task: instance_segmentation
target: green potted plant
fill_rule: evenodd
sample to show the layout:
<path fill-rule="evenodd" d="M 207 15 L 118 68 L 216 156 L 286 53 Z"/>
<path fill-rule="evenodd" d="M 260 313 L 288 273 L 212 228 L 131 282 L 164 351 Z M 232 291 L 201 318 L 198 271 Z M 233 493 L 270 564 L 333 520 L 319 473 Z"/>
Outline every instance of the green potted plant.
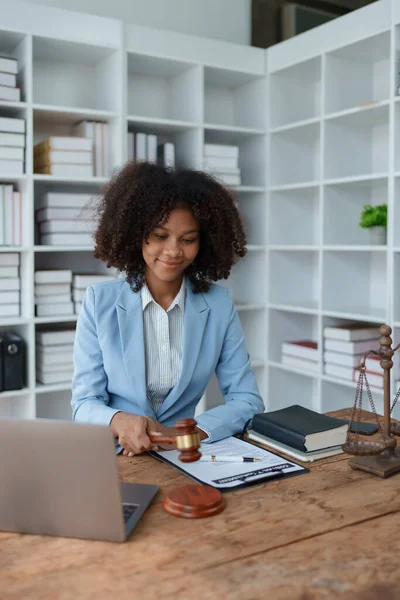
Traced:
<path fill-rule="evenodd" d="M 362 228 L 370 229 L 370 243 L 377 245 L 386 245 L 387 235 L 387 204 L 375 205 L 377 206 L 368 205 L 364 205 L 359 224 Z"/>

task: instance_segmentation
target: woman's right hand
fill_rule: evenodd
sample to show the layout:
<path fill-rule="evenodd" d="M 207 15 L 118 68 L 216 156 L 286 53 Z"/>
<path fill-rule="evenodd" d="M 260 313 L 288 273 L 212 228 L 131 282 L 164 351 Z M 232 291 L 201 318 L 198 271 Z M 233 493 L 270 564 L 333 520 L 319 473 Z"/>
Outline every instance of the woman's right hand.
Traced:
<path fill-rule="evenodd" d="M 145 417 L 122 412 L 118 412 L 114 416 L 110 424 L 112 430 L 119 443 L 123 449 L 123 456 L 133 456 L 151 450 L 157 450 L 157 445 L 150 440 L 147 433 L 149 424 L 149 420 Z"/>

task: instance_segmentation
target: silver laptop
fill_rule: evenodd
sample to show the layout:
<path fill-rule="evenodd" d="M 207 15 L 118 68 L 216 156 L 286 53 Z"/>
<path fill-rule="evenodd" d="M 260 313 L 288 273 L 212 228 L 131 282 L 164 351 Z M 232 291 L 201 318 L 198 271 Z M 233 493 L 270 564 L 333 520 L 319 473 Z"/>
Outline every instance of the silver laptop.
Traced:
<path fill-rule="evenodd" d="M 107 426 L 83 424 L 73 422 L 43 419 L 29 420 L 17 420 L 4 418 L 0 420 L 0 530 L 120 542 L 124 541 L 131 533 L 158 490 L 157 485 L 119 483 L 114 441 L 111 429 Z"/>

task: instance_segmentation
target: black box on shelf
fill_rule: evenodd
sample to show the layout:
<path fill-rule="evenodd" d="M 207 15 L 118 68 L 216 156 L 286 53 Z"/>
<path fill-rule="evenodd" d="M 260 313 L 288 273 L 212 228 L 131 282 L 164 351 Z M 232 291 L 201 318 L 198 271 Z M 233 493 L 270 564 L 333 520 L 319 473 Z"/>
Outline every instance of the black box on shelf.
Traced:
<path fill-rule="evenodd" d="M 11 332 L 5 332 L 0 334 L 0 391 L 8 391 L 21 389 L 24 387 L 25 371 L 25 342 L 18 334 Z"/>

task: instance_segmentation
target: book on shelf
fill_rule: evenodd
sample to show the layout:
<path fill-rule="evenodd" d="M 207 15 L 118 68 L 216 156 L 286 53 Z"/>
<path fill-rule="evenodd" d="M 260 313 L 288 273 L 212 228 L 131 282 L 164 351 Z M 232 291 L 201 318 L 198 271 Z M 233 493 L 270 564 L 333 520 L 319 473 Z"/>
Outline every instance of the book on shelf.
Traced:
<path fill-rule="evenodd" d="M 109 123 L 94 121 L 84 120 L 74 124 L 73 131 L 75 135 L 89 139 L 91 143 L 91 147 L 92 161 L 94 165 L 94 175 L 100 177 L 109 175 L 111 170 L 111 156 Z"/>
<path fill-rule="evenodd" d="M 62 344 L 73 344 L 75 339 L 75 327 L 63 327 L 57 326 L 57 327 L 46 329 L 36 331 L 36 342 L 44 346 L 56 346 Z"/>
<path fill-rule="evenodd" d="M 93 246 L 93 241 L 91 233 L 82 233 L 55 233 L 45 234 L 41 236 L 41 245 L 53 245 L 57 246 L 61 245 L 76 246 Z"/>
<path fill-rule="evenodd" d="M 6 73 L 10 73 L 15 75 L 18 74 L 18 63 L 17 59 L 6 57 L 0 57 L 0 72 Z"/>
<path fill-rule="evenodd" d="M 20 91 L 20 89 L 16 87 L 9 87 L 4 85 L 0 85 L 0 99 L 2 100 L 19 102 L 21 98 Z"/>
<path fill-rule="evenodd" d="M 0 318 L 7 317 L 21 316 L 20 315 L 20 304 L 13 303 L 11 304 L 0 304 Z M 0 284 L 1 286 L 1 281 Z"/>
<path fill-rule="evenodd" d="M 73 305 L 71 301 L 60 303 L 56 305 L 54 303 L 48 304 L 43 304 L 41 303 L 36 305 L 36 314 L 38 317 L 55 316 L 55 315 L 60 316 L 68 316 L 73 314 Z"/>
<path fill-rule="evenodd" d="M 147 134 L 138 132 L 136 132 L 134 137 L 135 141 L 135 153 L 134 151 L 136 161 L 147 161 Z"/>
<path fill-rule="evenodd" d="M 72 350 L 61 353 L 60 352 L 54 353 L 43 353 L 38 346 L 36 354 L 36 362 L 37 366 L 43 370 L 47 367 L 56 365 L 73 366 L 73 354 Z"/>
<path fill-rule="evenodd" d="M 206 143 L 204 146 L 204 157 L 208 159 L 208 157 L 222 157 L 229 158 L 238 159 L 239 155 L 239 148 L 237 145 L 217 144 Z"/>
<path fill-rule="evenodd" d="M 292 356 L 287 354 L 283 354 L 282 357 L 282 361 L 281 361 L 283 365 L 291 367 L 302 370 L 307 370 L 315 373 L 319 371 L 319 363 L 317 360 L 313 360 L 297 357 L 299 356 Z"/>
<path fill-rule="evenodd" d="M 22 246 L 22 193 L 14 190 L 12 184 L 0 184 L 0 245 L 15 246 Z"/>
<path fill-rule="evenodd" d="M 77 164 L 92 165 L 93 161 L 92 156 L 92 152 L 88 151 L 71 151 L 49 150 L 34 155 L 34 166 L 35 170 L 45 167 L 50 164 Z"/>
<path fill-rule="evenodd" d="M 0 173 L 9 176 L 18 176 L 24 174 L 24 161 L 18 160 L 8 160 L 0 159 Z"/>
<path fill-rule="evenodd" d="M 84 137 L 70 136 L 50 136 L 34 146 L 34 155 L 53 150 L 72 151 L 82 151 L 91 152 L 92 144 L 91 140 Z"/>
<path fill-rule="evenodd" d="M 76 315 L 79 315 L 80 311 L 82 307 L 82 302 L 78 301 L 75 301 L 74 304 L 74 310 Z"/>
<path fill-rule="evenodd" d="M 41 208 L 36 210 L 35 217 L 37 223 L 44 221 L 59 220 L 64 219 L 69 220 L 73 220 L 92 221 L 93 219 L 92 215 L 87 214 L 80 208 Z"/>
<path fill-rule="evenodd" d="M 379 340 L 375 338 L 370 340 L 365 340 L 356 342 L 337 340 L 333 340 L 328 338 L 324 340 L 324 349 L 337 352 L 341 352 L 345 354 L 363 354 L 370 350 L 379 350 Z"/>
<path fill-rule="evenodd" d="M 17 82 L 16 75 L 11 73 L 1 72 L 1 69 L 0 71 L 0 85 L 2 86 L 6 86 L 11 88 L 15 88 L 17 84 Z"/>
<path fill-rule="evenodd" d="M 25 134 L 25 119 L 16 118 L 10 117 L 0 117 L 0 132 L 9 133 L 14 133 Z"/>
<path fill-rule="evenodd" d="M 54 269 L 56 270 L 49 269 L 44 270 L 36 270 L 34 275 L 34 279 L 35 283 L 42 284 L 51 283 L 49 284 L 64 283 L 72 283 L 72 270 L 66 269 Z"/>
<path fill-rule="evenodd" d="M 238 163 L 238 157 L 220 156 L 214 156 L 206 156 L 204 160 L 204 168 L 224 172 L 236 172 L 240 171 Z"/>
<path fill-rule="evenodd" d="M 50 220 L 42 221 L 38 222 L 40 234 L 59 233 L 89 233 L 93 232 L 93 225 L 94 225 L 92 221 L 77 219 L 52 219 Z"/>
<path fill-rule="evenodd" d="M 7 160 L 14 161 L 23 162 L 25 158 L 25 151 L 24 147 L 17 147 L 1 145 L 0 141 L 0 160 L 9 161 Z"/>
<path fill-rule="evenodd" d="M 374 337 L 378 338 L 380 337 L 379 326 L 357 322 L 348 325 L 334 326 L 328 326 L 324 327 L 323 334 L 325 338 L 347 341 L 353 341 L 353 342 L 373 339 Z"/>
<path fill-rule="evenodd" d="M 73 373 L 73 369 L 69 368 L 65 370 L 58 369 L 56 372 L 44 372 L 37 368 L 36 374 L 36 378 L 37 382 L 46 385 L 51 385 L 64 383 L 68 383 L 72 381 Z"/>
<path fill-rule="evenodd" d="M 88 177 L 88 178 L 93 176 L 93 165 L 79 164 L 56 164 L 52 163 L 54 164 L 49 164 L 40 168 L 35 169 L 35 173 L 39 174 L 50 175 L 57 177 L 77 178 L 82 177 Z"/>
<path fill-rule="evenodd" d="M 383 377 L 383 372 L 380 374 L 366 370 L 366 377 L 370 386 L 376 388 L 383 389 L 384 380 Z M 356 382 L 358 381 L 360 374 L 360 370 L 356 369 L 353 374 L 353 381 Z"/>
<path fill-rule="evenodd" d="M 19 266 L 20 262 L 20 256 L 18 252 L 3 252 L 5 253 L 0 253 L 0 266 Z"/>
<path fill-rule="evenodd" d="M 226 185 L 231 186 L 237 186 L 241 185 L 241 175 L 223 173 L 219 172 L 218 173 L 214 172 L 212 174 L 216 177 L 223 183 Z"/>
<path fill-rule="evenodd" d="M 269 412 L 256 414 L 253 418 L 251 428 L 256 432 L 278 441 L 302 452 L 310 452 L 334 447 L 344 443 L 347 435 L 348 422 L 324 415 L 299 405 L 292 405 L 283 409 Z"/>
<path fill-rule="evenodd" d="M 92 196 L 90 194 L 80 193 L 50 192 L 48 192 L 43 195 L 36 198 L 36 207 L 37 211 L 43 208 L 67 208 L 71 209 L 75 208 L 81 210 L 90 202 Z"/>
<path fill-rule="evenodd" d="M 270 449 L 275 450 L 279 453 L 285 454 L 304 462 L 312 462 L 316 460 L 319 460 L 344 453 L 340 445 L 331 447 L 327 449 L 318 450 L 310 452 L 303 452 L 285 444 L 249 429 L 247 432 L 248 438 Z"/>
<path fill-rule="evenodd" d="M 19 267 L 17 266 L 0 266 L 0 278 L 17 278 L 19 275 Z M 0 283 L 1 286 L 3 284 L 1 283 Z"/>
<path fill-rule="evenodd" d="M 2 133 L 0 129 L 0 146 L 10 148 L 25 148 L 25 133 L 15 133 L 3 132 Z"/>
<path fill-rule="evenodd" d="M 381 356 L 371 355 L 365 359 L 365 366 L 367 371 L 372 373 L 383 374 L 383 369 L 380 363 L 381 361 Z M 397 358 L 395 354 L 392 359 L 395 364 L 396 357 Z"/>
<path fill-rule="evenodd" d="M 43 355 L 64 354 L 68 354 L 68 353 L 72 356 L 74 344 L 70 342 L 70 343 L 61 344 L 57 344 L 45 345 L 37 344 L 36 347 L 37 352 L 39 352 Z"/>
<path fill-rule="evenodd" d="M 128 161 L 136 160 L 135 159 L 135 133 L 133 132 L 129 132 L 128 130 L 127 137 L 127 157 Z"/>
<path fill-rule="evenodd" d="M 20 278 L 18 277 L 3 277 L 5 278 L 1 278 L 1 289 L 4 291 L 13 291 L 20 290 L 21 286 Z"/>
<path fill-rule="evenodd" d="M 150 162 L 157 163 L 158 155 L 157 157 L 158 151 L 157 153 L 158 145 L 158 136 L 153 134 L 148 134 L 147 137 L 147 160 Z"/>
<path fill-rule="evenodd" d="M 319 357 L 318 352 L 318 345 L 316 341 L 312 340 L 294 340 L 290 341 L 286 341 L 282 343 L 281 348 L 282 354 L 285 354 L 302 358 L 313 360 L 318 360 Z"/>
<path fill-rule="evenodd" d="M 158 145 L 158 163 L 164 166 L 167 167 L 175 168 L 175 147 L 174 143 L 170 142 L 166 142 Z"/>
<path fill-rule="evenodd" d="M 48 296 L 57 296 L 69 294 L 70 296 L 71 288 L 70 283 L 58 283 L 52 284 L 48 283 L 42 284 L 37 283 L 35 286 L 35 297 Z"/>
<path fill-rule="evenodd" d="M 35 305 L 39 305 L 59 303 L 66 303 L 70 302 L 71 298 L 71 292 L 65 294 L 49 295 L 35 295 L 34 301 Z"/>
<path fill-rule="evenodd" d="M 361 360 L 364 354 L 347 354 L 340 352 L 328 351 L 324 351 L 324 363 L 331 363 L 337 365 L 341 365 L 347 367 L 352 367 L 354 368 L 360 365 Z"/>
<path fill-rule="evenodd" d="M 84 297 L 86 292 L 86 289 L 73 288 L 72 293 L 72 299 L 74 303 L 82 303 Z"/>
<path fill-rule="evenodd" d="M 73 274 L 73 288 L 80 289 L 86 289 L 90 285 L 116 279 L 116 277 L 112 275 L 104 274 Z"/>
<path fill-rule="evenodd" d="M 20 292 L 18 291 L 6 291 L 2 289 L 1 282 L 0 283 L 0 304 L 19 304 L 20 300 Z"/>
<path fill-rule="evenodd" d="M 353 380 L 353 375 L 356 367 L 352 367 L 341 365 L 330 363 L 324 363 L 324 370 L 325 374 L 334 377 L 338 377 L 349 381 Z"/>

